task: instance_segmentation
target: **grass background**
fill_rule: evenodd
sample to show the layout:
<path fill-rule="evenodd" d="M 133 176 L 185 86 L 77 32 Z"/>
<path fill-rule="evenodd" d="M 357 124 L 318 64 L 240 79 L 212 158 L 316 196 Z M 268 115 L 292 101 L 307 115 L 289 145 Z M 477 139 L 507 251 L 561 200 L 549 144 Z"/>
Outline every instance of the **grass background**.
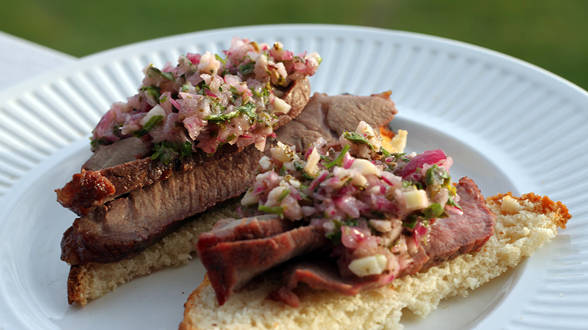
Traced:
<path fill-rule="evenodd" d="M 588 89 L 588 0 L 499 0 L 491 1 L 451 0 L 443 1 L 417 0 L 347 0 L 331 1 L 305 0 L 283 1 L 252 0 L 246 1 L 215 1 L 183 0 L 167 1 L 145 0 L 141 1 L 109 0 L 98 1 L 60 0 L 1 0 L 0 30 L 75 56 L 82 56 L 129 43 L 182 33 L 230 26 L 284 23 L 323 23 L 361 25 L 425 33 L 463 41 L 496 50 L 538 65 Z"/>

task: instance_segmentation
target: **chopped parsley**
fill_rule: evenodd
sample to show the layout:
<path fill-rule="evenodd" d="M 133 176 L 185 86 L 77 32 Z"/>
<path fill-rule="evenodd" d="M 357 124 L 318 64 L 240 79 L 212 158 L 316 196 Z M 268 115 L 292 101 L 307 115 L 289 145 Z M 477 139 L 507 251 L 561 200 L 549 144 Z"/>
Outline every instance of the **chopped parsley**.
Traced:
<path fill-rule="evenodd" d="M 453 198 L 454 197 L 449 197 L 448 202 L 447 200 L 447 204 L 455 207 L 462 211 L 463 211 L 462 207 L 456 202 L 455 201 Z"/>
<path fill-rule="evenodd" d="M 354 143 L 362 144 L 366 144 L 371 148 L 369 149 L 375 150 L 375 147 L 363 136 L 357 133 L 353 132 L 344 132 L 343 135 L 346 139 Z"/>
<path fill-rule="evenodd" d="M 162 141 L 154 145 L 154 151 L 150 158 L 153 160 L 158 160 L 165 164 L 169 163 L 175 159 L 181 159 L 188 156 L 192 153 L 192 143 L 187 141 L 183 143 L 176 143 L 168 141 Z"/>
<path fill-rule="evenodd" d="M 263 205 L 259 205 L 258 208 L 258 210 L 266 213 L 276 214 L 282 216 L 283 214 L 283 208 L 280 206 L 276 206 L 272 207 Z"/>
<path fill-rule="evenodd" d="M 450 181 L 450 176 L 444 168 L 435 164 L 429 168 L 426 172 L 425 177 L 425 182 L 428 186 L 433 185 L 438 185 L 442 186 L 447 185 Z"/>
<path fill-rule="evenodd" d="M 332 221 L 335 226 L 335 227 L 334 231 L 325 235 L 325 237 L 332 241 L 333 243 L 338 244 L 336 243 L 341 243 L 342 229 L 343 226 L 351 227 L 355 227 L 359 225 L 359 219 L 349 219 L 347 220 L 340 221 L 336 220 L 332 220 Z"/>
<path fill-rule="evenodd" d="M 160 70 L 152 65 L 150 65 L 147 69 L 147 74 L 152 77 L 155 76 L 159 76 L 171 81 L 174 81 L 174 77 L 172 73 L 170 72 L 164 72 Z"/>
<path fill-rule="evenodd" d="M 144 86 L 140 88 L 140 91 L 143 91 L 156 102 L 159 102 L 160 94 L 160 90 L 158 87 L 152 86 Z"/>
<path fill-rule="evenodd" d="M 215 54 L 215 58 L 219 61 L 224 65 L 226 64 L 226 60 L 219 55 L 217 54 Z"/>
<path fill-rule="evenodd" d="M 408 228 L 410 229 L 414 229 L 417 223 L 419 218 L 418 215 L 414 214 L 410 214 L 403 222 L 403 226 Z"/>
<path fill-rule="evenodd" d="M 341 166 L 344 157 L 347 152 L 349 151 L 350 147 L 349 145 L 345 145 L 337 157 L 332 161 L 326 164 L 325 165 L 326 168 L 329 169 L 334 166 Z"/>
<path fill-rule="evenodd" d="M 241 64 L 238 68 L 239 72 L 243 75 L 247 75 L 253 73 L 255 65 L 255 62 L 249 62 L 245 64 Z"/>
<path fill-rule="evenodd" d="M 280 195 L 278 197 L 278 201 L 280 201 L 280 202 L 290 194 L 290 190 L 288 189 L 284 189 Z"/>
<path fill-rule="evenodd" d="M 145 135 L 151 131 L 154 127 L 163 121 L 164 117 L 161 115 L 157 115 L 153 116 L 144 124 L 142 128 L 132 134 L 136 136 L 137 137 L 141 137 Z"/>
<path fill-rule="evenodd" d="M 234 110 L 230 112 L 226 113 L 216 114 L 207 116 L 206 119 L 207 120 L 214 123 L 221 123 L 232 119 L 242 114 L 246 115 L 251 121 L 255 120 L 257 116 L 255 111 L 257 106 L 253 103 L 248 103 L 238 107 Z"/>
<path fill-rule="evenodd" d="M 438 203 L 432 203 L 430 206 L 422 211 L 424 217 L 429 218 L 437 218 L 442 217 L 445 213 L 444 208 Z"/>

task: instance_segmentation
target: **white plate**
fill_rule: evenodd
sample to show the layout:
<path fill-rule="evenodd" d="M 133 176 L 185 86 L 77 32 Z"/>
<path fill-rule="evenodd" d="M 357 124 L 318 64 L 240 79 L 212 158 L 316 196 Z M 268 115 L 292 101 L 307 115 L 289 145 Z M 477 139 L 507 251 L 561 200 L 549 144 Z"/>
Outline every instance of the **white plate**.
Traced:
<path fill-rule="evenodd" d="M 66 182 L 89 154 L 88 134 L 111 102 L 123 100 L 134 93 L 140 81 L 142 68 L 149 63 L 161 65 L 186 52 L 218 51 L 226 48 L 233 35 L 268 42 L 280 39 L 289 49 L 318 51 L 325 60 L 312 82 L 314 92 L 367 94 L 390 89 L 401 113 L 392 123 L 393 129 L 406 128 L 409 132 L 409 148 L 414 150 L 441 147 L 455 158 L 455 175 L 469 175 L 476 179 L 486 195 L 509 191 L 520 193 L 533 191 L 567 203 L 574 217 L 566 230 L 554 241 L 516 269 L 465 298 L 451 299 L 425 320 L 405 319 L 409 328 L 523 328 L 585 328 L 588 324 L 588 155 L 588 96 L 586 92 L 564 80 L 539 68 L 498 53 L 454 41 L 410 33 L 355 27 L 315 25 L 284 25 L 235 28 L 188 34 L 131 45 L 91 56 L 60 70 L 0 93 L 0 192 L 2 196 L 0 214 L 0 328 L 12 329 L 175 328 L 181 319 L 185 300 L 202 278 L 203 270 L 198 261 L 177 269 L 166 270 L 132 282 L 81 309 L 68 306 L 66 300 L 66 279 L 68 267 L 59 260 L 61 234 L 72 222 L 74 215 L 57 204 L 53 190 Z"/>

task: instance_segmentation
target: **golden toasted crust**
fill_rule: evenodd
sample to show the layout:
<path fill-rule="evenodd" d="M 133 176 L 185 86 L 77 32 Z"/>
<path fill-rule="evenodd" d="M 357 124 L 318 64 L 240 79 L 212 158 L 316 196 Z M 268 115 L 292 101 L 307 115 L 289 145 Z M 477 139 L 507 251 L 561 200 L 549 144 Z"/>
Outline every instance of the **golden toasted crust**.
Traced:
<path fill-rule="evenodd" d="M 391 286 L 364 292 L 354 296 L 345 296 L 332 292 L 303 289 L 300 308 L 292 308 L 265 298 L 272 289 L 271 283 L 262 283 L 233 295 L 226 304 L 219 307 L 216 301 L 214 291 L 206 279 L 190 296 L 185 305 L 184 318 L 180 326 L 182 330 L 215 328 L 230 329 L 257 328 L 262 329 L 286 328 L 291 329 L 320 328 L 378 328 L 395 329 L 402 328 L 400 321 L 403 311 L 407 309 L 419 316 L 424 317 L 436 308 L 442 299 L 458 295 L 463 296 L 518 264 L 541 246 L 555 237 L 559 228 L 563 228 L 571 216 L 563 204 L 535 194 L 528 194 L 515 198 L 510 193 L 487 198 L 488 206 L 497 216 L 495 233 L 481 250 L 473 254 L 466 254 L 432 268 L 425 272 L 395 280 Z"/>
<path fill-rule="evenodd" d="M 545 196 L 536 195 L 535 193 L 529 193 L 525 194 L 520 197 L 513 196 L 511 192 L 503 194 L 498 194 L 494 196 L 488 198 L 488 200 L 496 202 L 503 199 L 506 196 L 508 196 L 519 201 L 527 201 L 535 205 L 535 212 L 545 214 L 553 213 L 556 219 L 556 223 L 558 227 L 565 229 L 568 221 L 572 217 L 569 213 L 568 208 L 561 201 L 553 202 L 549 197 Z M 504 210 L 500 212 L 504 214 Z"/>
<path fill-rule="evenodd" d="M 196 324 L 192 323 L 192 320 L 189 315 L 189 312 L 197 308 L 198 308 L 197 303 L 200 292 L 210 286 L 210 282 L 206 274 L 204 278 L 200 285 L 189 295 L 188 299 L 184 305 L 185 310 L 184 311 L 184 321 L 180 324 L 179 329 L 182 330 L 186 330 L 197 329 Z"/>
<path fill-rule="evenodd" d="M 68 303 L 71 304 L 76 303 L 80 305 L 86 305 L 88 301 L 86 297 L 84 288 L 88 286 L 87 283 L 87 267 L 76 266 L 72 266 L 69 273 L 67 285 L 68 295 Z"/>

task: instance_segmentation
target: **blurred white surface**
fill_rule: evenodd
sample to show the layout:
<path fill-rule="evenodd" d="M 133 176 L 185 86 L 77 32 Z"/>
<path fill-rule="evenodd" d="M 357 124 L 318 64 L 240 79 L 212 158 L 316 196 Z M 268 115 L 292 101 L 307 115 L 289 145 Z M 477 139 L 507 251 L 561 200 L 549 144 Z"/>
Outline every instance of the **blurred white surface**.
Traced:
<path fill-rule="evenodd" d="M 76 60 L 76 58 L 66 54 L 5 33 L 0 30 L 0 90 L 10 87 L 15 84 L 23 81 L 36 75 L 72 62 Z"/>

